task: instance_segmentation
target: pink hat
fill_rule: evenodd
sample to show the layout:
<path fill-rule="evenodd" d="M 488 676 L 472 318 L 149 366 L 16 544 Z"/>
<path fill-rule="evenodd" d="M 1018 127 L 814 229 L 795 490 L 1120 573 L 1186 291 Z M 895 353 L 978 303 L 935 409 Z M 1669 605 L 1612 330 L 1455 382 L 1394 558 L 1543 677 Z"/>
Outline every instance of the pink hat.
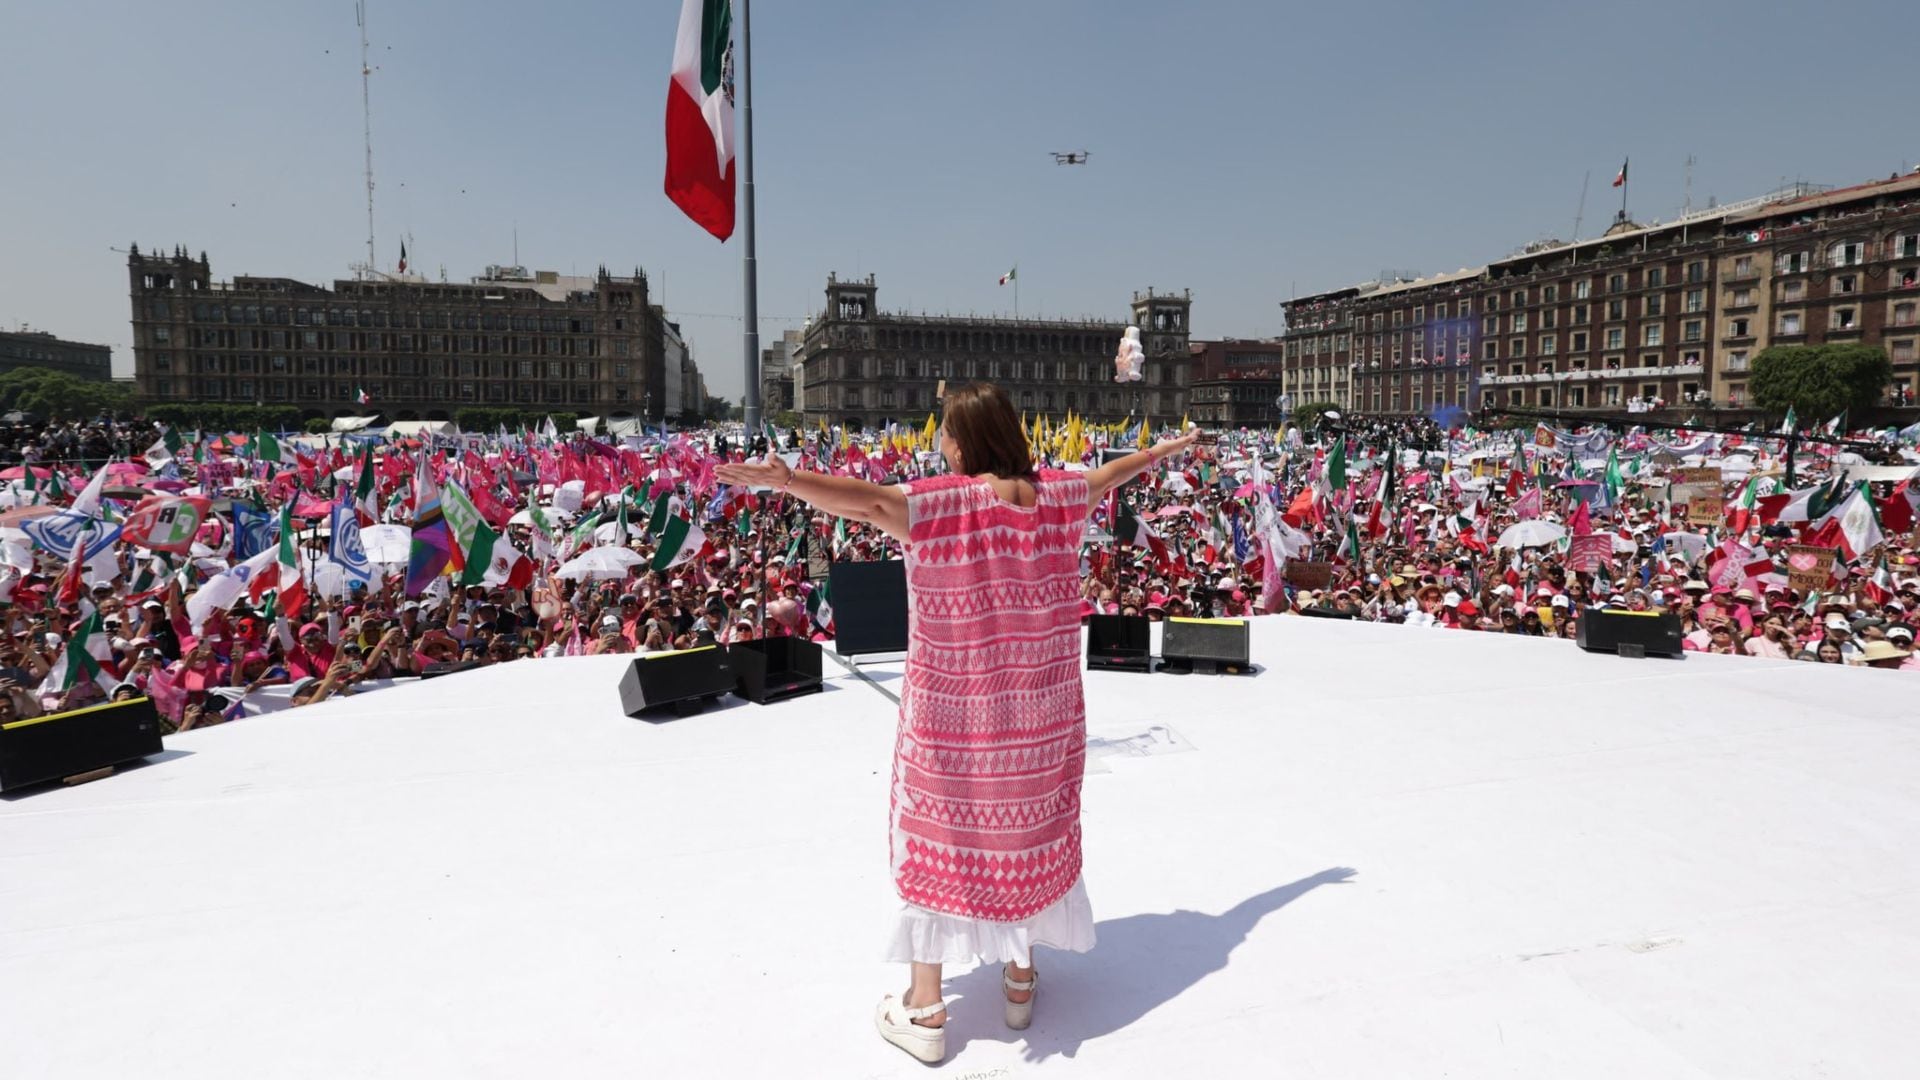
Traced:
<path fill-rule="evenodd" d="M 304 637 L 311 633 L 324 633 L 324 629 L 318 623 L 310 622 L 300 626 L 297 636 Z"/>

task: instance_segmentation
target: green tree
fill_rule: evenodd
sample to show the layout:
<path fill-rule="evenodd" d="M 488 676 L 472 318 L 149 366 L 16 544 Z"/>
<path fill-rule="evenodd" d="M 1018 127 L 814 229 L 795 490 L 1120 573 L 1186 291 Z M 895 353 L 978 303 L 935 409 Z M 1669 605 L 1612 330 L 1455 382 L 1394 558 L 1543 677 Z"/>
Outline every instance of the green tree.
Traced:
<path fill-rule="evenodd" d="M 1823 421 L 1846 411 L 1857 415 L 1880 404 L 1893 373 L 1886 352 L 1880 347 L 1848 343 L 1816 346 L 1773 346 L 1754 356 L 1749 383 L 1754 402 L 1767 411 L 1783 414 L 1790 409 L 1801 423 Z"/>
<path fill-rule="evenodd" d="M 1292 422 L 1300 427 L 1304 431 L 1312 430 L 1319 425 L 1324 414 L 1341 411 L 1342 407 L 1333 401 L 1313 401 L 1304 403 L 1295 407 L 1292 414 Z"/>
<path fill-rule="evenodd" d="M 20 368 L 0 376 L 0 410 L 16 409 L 49 419 L 88 419 L 103 415 L 128 415 L 134 410 L 132 389 L 127 384 L 79 378 L 69 374 L 42 368 Z"/>
<path fill-rule="evenodd" d="M 709 421 L 720 421 L 737 418 L 737 407 L 726 398 L 714 396 L 708 396 L 705 400 L 702 412 L 702 419 Z"/>

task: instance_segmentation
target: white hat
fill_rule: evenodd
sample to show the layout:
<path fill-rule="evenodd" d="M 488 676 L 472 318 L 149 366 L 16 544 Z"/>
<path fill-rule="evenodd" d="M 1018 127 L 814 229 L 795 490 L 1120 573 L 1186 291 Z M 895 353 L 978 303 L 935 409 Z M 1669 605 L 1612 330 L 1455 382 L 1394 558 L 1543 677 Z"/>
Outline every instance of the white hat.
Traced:
<path fill-rule="evenodd" d="M 1448 607 L 1456 607 L 1461 603 L 1462 599 L 1461 595 L 1456 592 L 1450 591 L 1445 594 L 1443 601 L 1444 605 Z"/>
<path fill-rule="evenodd" d="M 619 629 L 621 625 L 619 618 L 612 615 L 607 615 L 600 620 L 600 629 Z"/>
<path fill-rule="evenodd" d="M 1914 636 L 1913 630 L 1903 625 L 1896 625 L 1888 628 L 1885 632 L 1887 637 L 1891 638 L 1897 636 L 1904 637 L 1911 641 Z"/>
<path fill-rule="evenodd" d="M 1503 583 L 1493 589 L 1494 594 L 1502 596 L 1513 596 L 1515 591 L 1512 585 Z"/>
<path fill-rule="evenodd" d="M 1825 626 L 1830 629 L 1837 629 L 1850 631 L 1850 625 L 1847 619 L 1843 616 L 1837 613 L 1830 613 L 1825 620 Z"/>
<path fill-rule="evenodd" d="M 1553 596 L 1550 602 L 1550 606 L 1557 608 L 1567 608 L 1572 605 L 1567 595 L 1561 594 Z"/>

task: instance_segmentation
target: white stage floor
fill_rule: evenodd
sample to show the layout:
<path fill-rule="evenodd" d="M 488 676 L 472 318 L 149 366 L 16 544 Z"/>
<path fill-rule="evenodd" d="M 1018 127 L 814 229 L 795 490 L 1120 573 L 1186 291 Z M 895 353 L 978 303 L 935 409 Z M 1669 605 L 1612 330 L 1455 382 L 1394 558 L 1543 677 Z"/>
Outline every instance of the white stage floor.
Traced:
<path fill-rule="evenodd" d="M 1254 623 L 1258 677 L 1090 674 L 1091 735 L 1105 747 L 1167 725 L 1192 751 L 1101 761 L 1085 785 L 1086 872 L 1101 944 L 1082 957 L 1040 953 L 1045 980 L 1031 1031 L 1003 1029 L 993 971 L 950 971 L 949 1075 L 983 1077 L 1894 1077 L 1920 1068 L 1920 737 L 1911 675 L 1721 658 L 1633 661 L 1586 655 L 1561 642 L 1281 618 Z M 873 1003 L 906 984 L 903 969 L 877 961 L 888 916 L 886 780 L 895 708 L 870 687 L 842 676 L 822 695 L 770 708 L 743 705 L 657 725 L 621 716 L 618 657 L 515 664 L 169 738 L 169 757 L 102 781 L 0 801 L 0 1015 L 6 1076 L 28 1078 L 913 1077 L 927 1072 L 872 1032 Z"/>

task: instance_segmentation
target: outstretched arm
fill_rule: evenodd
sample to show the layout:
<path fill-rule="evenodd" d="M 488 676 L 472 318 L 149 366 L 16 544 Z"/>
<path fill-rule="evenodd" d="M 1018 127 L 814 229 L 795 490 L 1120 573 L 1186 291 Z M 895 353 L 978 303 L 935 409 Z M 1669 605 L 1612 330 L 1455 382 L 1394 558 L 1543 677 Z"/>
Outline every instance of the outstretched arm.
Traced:
<path fill-rule="evenodd" d="M 1103 465 L 1087 473 L 1089 510 L 1094 509 L 1111 489 L 1126 483 L 1166 457 L 1182 452 L 1191 447 L 1198 437 L 1198 431 L 1191 431 L 1176 438 L 1161 441 L 1149 449 L 1136 452 Z"/>
<path fill-rule="evenodd" d="M 720 482 L 742 486 L 770 488 L 792 495 L 825 512 L 854 521 L 873 525 L 904 544 L 909 539 L 905 491 L 897 486 L 881 485 L 849 477 L 836 477 L 791 469 L 776 455 L 760 461 L 725 464 L 716 467 L 715 476 Z"/>

